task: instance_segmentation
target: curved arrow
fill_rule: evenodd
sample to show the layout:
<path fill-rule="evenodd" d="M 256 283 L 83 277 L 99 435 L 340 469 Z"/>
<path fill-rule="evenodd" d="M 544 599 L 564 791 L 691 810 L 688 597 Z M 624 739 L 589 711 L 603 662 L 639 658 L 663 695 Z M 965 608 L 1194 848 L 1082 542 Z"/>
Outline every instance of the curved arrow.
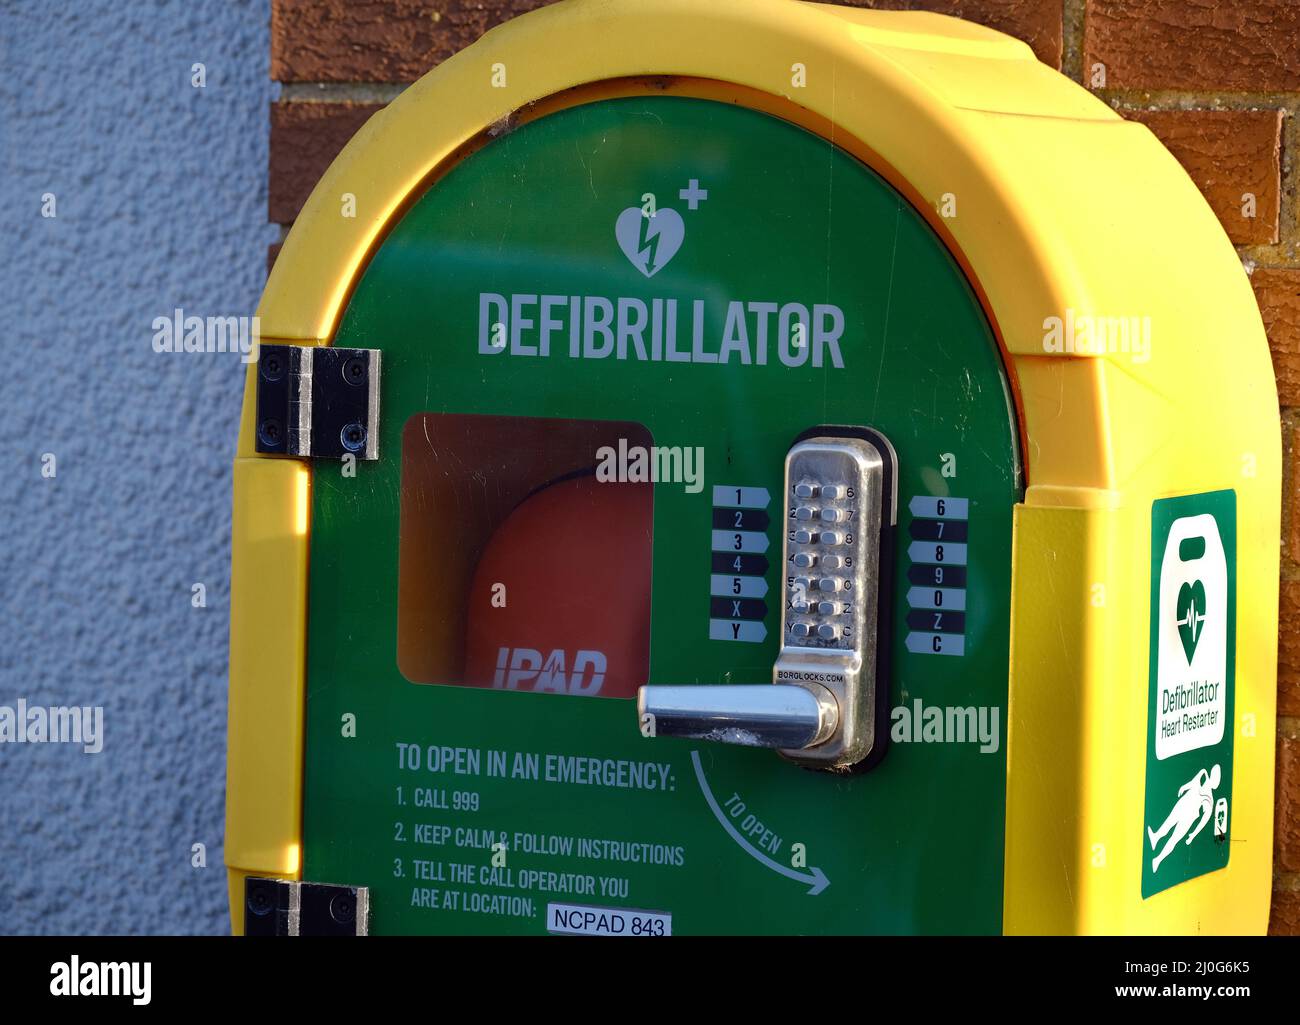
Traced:
<path fill-rule="evenodd" d="M 707 802 L 718 820 L 731 837 L 750 855 L 770 869 L 797 881 L 811 885 L 807 895 L 817 895 L 829 885 L 829 881 L 820 868 L 815 867 L 804 873 L 776 862 L 751 845 L 747 840 L 735 827 L 719 805 L 711 791 L 703 771 L 699 752 L 692 751 L 691 756 L 699 785 Z"/>

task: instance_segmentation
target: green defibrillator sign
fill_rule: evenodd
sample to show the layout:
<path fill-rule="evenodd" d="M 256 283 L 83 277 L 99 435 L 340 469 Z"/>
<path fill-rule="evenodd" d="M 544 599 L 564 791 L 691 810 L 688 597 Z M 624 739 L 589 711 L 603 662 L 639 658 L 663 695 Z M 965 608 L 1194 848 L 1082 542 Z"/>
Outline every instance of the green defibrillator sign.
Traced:
<path fill-rule="evenodd" d="M 1225 867 L 1229 858 L 1230 796 L 1232 792 L 1235 638 L 1236 632 L 1236 495 L 1232 490 L 1157 500 L 1152 508 L 1150 671 L 1142 893 L 1145 898 L 1191 878 Z"/>

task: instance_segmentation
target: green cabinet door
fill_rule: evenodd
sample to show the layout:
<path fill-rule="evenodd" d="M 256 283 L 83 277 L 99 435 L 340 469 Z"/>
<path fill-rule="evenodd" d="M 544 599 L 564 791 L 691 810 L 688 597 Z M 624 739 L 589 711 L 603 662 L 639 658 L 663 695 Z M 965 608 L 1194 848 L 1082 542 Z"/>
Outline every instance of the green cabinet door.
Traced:
<path fill-rule="evenodd" d="M 351 468 L 318 462 L 314 470 L 309 598 L 304 878 L 371 887 L 372 933 L 548 933 L 562 920 L 581 931 L 702 933 L 999 932 L 1001 927 L 1011 527 L 1021 483 L 1011 391 L 992 332 L 963 273 L 922 217 L 882 178 L 820 137 L 769 115 L 710 100 L 656 96 L 605 100 L 563 110 L 497 136 L 446 173 L 411 206 L 375 253 L 348 303 L 335 344 L 383 349 L 380 461 Z M 640 735 L 631 692 L 636 684 L 768 683 L 777 653 L 783 590 L 784 456 L 798 434 L 821 424 L 866 425 L 890 439 L 899 459 L 891 593 L 891 746 L 880 765 L 858 776 L 805 770 L 766 750 Z M 652 477 L 625 506 L 583 506 L 582 482 L 599 448 L 614 450 L 616 472 L 636 482 L 636 450 L 649 449 Z M 537 635 L 502 650 L 496 671 L 476 670 L 466 637 L 495 609 Z M 602 638 L 617 628 L 623 644 L 647 646 L 607 696 L 598 684 Z M 573 488 L 570 505 L 545 506 L 547 488 Z"/>

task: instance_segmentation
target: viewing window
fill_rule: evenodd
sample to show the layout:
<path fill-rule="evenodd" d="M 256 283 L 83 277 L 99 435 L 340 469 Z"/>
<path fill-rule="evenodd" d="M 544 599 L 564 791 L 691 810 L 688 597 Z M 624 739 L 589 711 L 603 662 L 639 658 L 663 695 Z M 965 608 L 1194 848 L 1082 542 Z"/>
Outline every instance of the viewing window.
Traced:
<path fill-rule="evenodd" d="M 649 432 L 641 425 L 623 422 L 428 413 L 412 416 L 403 428 L 399 557 L 398 662 L 401 673 L 414 682 L 601 697 L 633 697 L 648 675 L 653 484 L 617 480 L 618 452 L 653 446 Z"/>

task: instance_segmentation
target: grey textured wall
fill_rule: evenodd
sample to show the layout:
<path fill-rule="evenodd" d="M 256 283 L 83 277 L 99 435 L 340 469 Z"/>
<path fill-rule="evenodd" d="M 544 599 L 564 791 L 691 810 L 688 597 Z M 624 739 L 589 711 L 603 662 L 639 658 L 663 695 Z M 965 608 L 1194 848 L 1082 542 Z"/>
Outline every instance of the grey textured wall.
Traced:
<path fill-rule="evenodd" d="M 242 384 L 240 357 L 226 354 L 156 354 L 151 321 L 179 307 L 198 316 L 251 314 L 264 280 L 265 246 L 277 236 L 266 220 L 269 1 L 265 0 L 0 0 L 0 353 L 5 443 L 0 488 L 5 531 L 0 546 L 0 704 L 103 705 L 104 751 L 92 756 L 71 745 L 0 743 L 0 933 L 222 932 L 227 929 L 222 855 L 228 613 L 230 470 Z M 207 844 L 207 870 L 190 868 L 193 843 Z M 195 582 L 207 586 L 207 608 L 190 605 Z M 42 454 L 56 455 L 57 477 L 42 478 Z M 195 61 L 206 64 L 206 88 L 190 85 Z M 41 216 L 44 193 L 56 195 L 56 218 Z"/>

